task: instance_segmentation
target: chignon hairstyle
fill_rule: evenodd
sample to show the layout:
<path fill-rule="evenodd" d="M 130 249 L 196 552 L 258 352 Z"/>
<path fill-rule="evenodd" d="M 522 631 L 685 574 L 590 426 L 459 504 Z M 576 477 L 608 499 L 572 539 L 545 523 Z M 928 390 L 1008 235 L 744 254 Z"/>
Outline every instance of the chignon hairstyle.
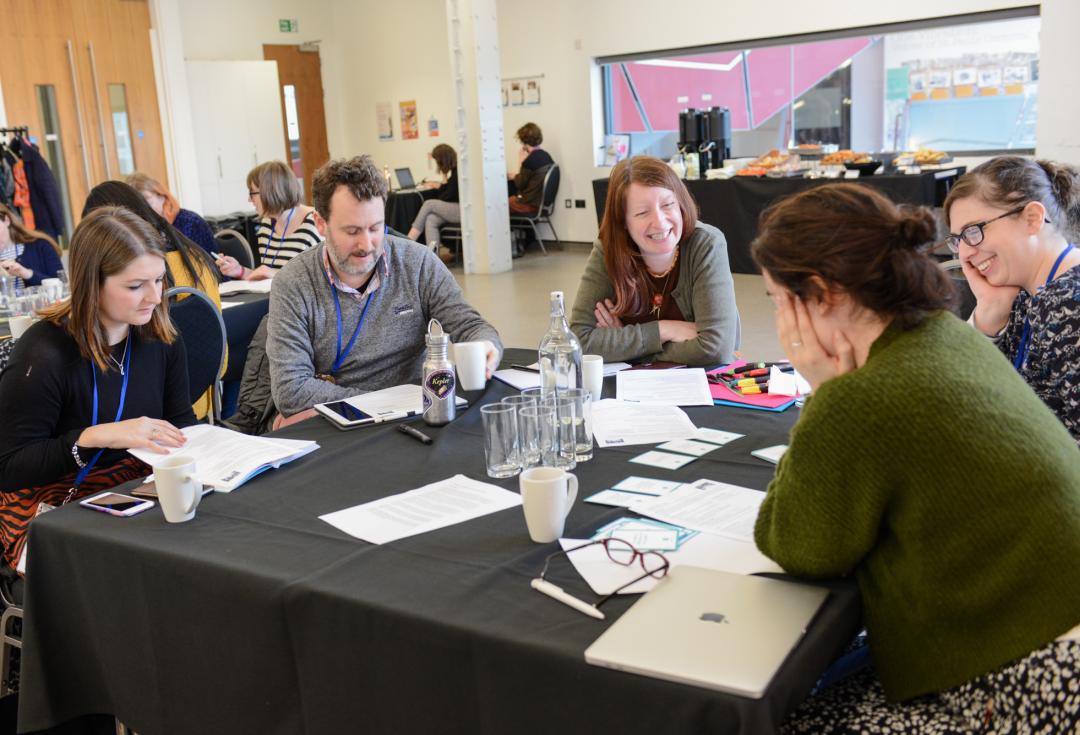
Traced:
<path fill-rule="evenodd" d="M 1000 156 L 983 163 L 962 176 L 951 189 L 944 203 L 945 222 L 950 225 L 950 210 L 953 203 L 973 196 L 991 206 L 1010 209 L 1035 200 L 1045 206 L 1047 218 L 1057 231 L 1071 241 L 1080 236 L 1080 172 L 1071 166 L 1046 160 L 1033 160 L 1017 156 Z"/>
<path fill-rule="evenodd" d="M 93 361 L 103 373 L 110 368 L 108 339 L 99 317 L 101 293 L 107 277 L 120 273 L 136 258 L 148 254 L 165 259 L 164 239 L 161 233 L 145 220 L 123 207 L 105 206 L 95 209 L 84 217 L 73 233 L 69 251 L 71 298 L 39 311 L 40 316 L 63 328 L 74 339 L 84 359 Z M 141 337 L 155 339 L 171 345 L 177 333 L 168 316 L 168 299 L 162 298 L 148 323 L 131 328 Z"/>
<path fill-rule="evenodd" d="M 880 315 L 891 316 L 901 329 L 910 329 L 922 323 L 930 314 L 948 307 L 955 294 L 950 280 L 923 249 L 937 238 L 937 222 L 931 211 L 924 207 L 901 207 L 868 186 L 845 183 L 822 185 L 779 201 L 762 213 L 758 235 L 750 247 L 754 260 L 773 280 L 804 300 L 820 300 L 824 295 L 820 282 L 848 294 L 857 304 Z"/>
<path fill-rule="evenodd" d="M 651 290 L 638 245 L 632 240 L 626 224 L 627 214 L 626 199 L 631 184 L 668 189 L 673 193 L 681 213 L 683 225 L 679 245 L 683 244 L 693 233 L 698 214 L 696 203 L 680 178 L 664 161 L 651 156 L 640 155 L 625 159 L 615 165 L 610 175 L 602 222 L 599 231 L 599 239 L 603 247 L 606 270 L 615 290 L 616 316 L 638 314 L 643 312 Z"/>

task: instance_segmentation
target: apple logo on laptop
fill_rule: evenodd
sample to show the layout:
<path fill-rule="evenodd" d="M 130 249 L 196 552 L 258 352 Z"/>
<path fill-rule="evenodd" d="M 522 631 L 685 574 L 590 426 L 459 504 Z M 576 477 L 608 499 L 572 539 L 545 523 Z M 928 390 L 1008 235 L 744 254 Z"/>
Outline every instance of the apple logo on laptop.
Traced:
<path fill-rule="evenodd" d="M 727 624 L 730 622 L 723 613 L 703 612 L 700 617 L 701 621 Z"/>

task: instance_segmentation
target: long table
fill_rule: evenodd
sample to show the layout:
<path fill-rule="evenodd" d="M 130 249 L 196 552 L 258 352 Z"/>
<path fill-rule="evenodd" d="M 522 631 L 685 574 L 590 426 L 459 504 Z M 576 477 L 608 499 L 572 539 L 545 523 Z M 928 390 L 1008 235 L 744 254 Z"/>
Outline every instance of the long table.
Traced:
<path fill-rule="evenodd" d="M 736 177 L 729 179 L 684 181 L 700 210 L 700 220 L 719 228 L 725 234 L 732 273 L 758 273 L 750 254 L 750 245 L 756 235 L 760 215 L 773 201 L 813 187 L 841 181 L 836 179 L 807 179 L 800 177 L 777 178 Z M 912 175 L 881 175 L 857 178 L 849 181 L 871 186 L 898 203 L 931 206 L 940 206 L 953 182 L 967 170 L 964 166 Z M 602 220 L 608 186 L 608 179 L 595 179 L 593 185 L 598 223 Z"/>
<path fill-rule="evenodd" d="M 719 733 L 772 733 L 857 630 L 860 620 L 859 596 L 851 581 L 832 582 L 830 598 L 760 701 L 589 666 L 583 650 L 638 598 L 625 595 L 605 605 L 609 619 L 598 622 L 533 591 L 529 585 L 554 547 L 530 542 L 520 507 L 380 546 L 361 543 L 316 517 L 459 473 L 485 481 L 479 406 L 515 391 L 494 380 L 482 392 L 467 395 L 473 405 L 445 428 L 427 428 L 435 443 L 426 447 L 386 425 L 342 433 L 318 418 L 290 427 L 280 435 L 319 441 L 319 451 L 251 481 L 233 493 L 206 497 L 192 522 L 168 525 L 157 509 L 125 520 L 68 506 L 37 518 L 31 528 L 19 719 L 20 732 L 42 729 L 88 713 L 113 713 L 138 732 L 166 735 L 218 733 Z M 745 436 L 673 473 L 626 463 L 645 447 L 603 449 L 575 470 L 582 488 L 567 521 L 567 536 L 584 537 L 627 511 L 582 503 L 582 498 L 632 474 L 690 481 L 704 476 L 764 490 L 774 469 L 748 451 L 782 442 L 798 414 L 704 407 L 687 409 L 695 424 L 742 432 Z M 588 589 L 568 564 L 555 573 L 553 582 L 587 597 Z M 528 353 L 510 350 L 505 362 L 520 362 Z M 518 480 L 491 481 L 512 490 Z"/>

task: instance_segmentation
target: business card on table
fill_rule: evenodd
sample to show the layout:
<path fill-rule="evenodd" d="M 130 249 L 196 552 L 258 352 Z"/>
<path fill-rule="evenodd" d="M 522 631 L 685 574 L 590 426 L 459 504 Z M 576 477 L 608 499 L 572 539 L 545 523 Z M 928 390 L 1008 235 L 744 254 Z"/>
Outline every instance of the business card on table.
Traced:
<path fill-rule="evenodd" d="M 651 450 L 630 459 L 630 462 L 671 470 L 678 469 L 695 460 L 696 457 Z"/>
<path fill-rule="evenodd" d="M 612 486 L 613 490 L 649 496 L 663 496 L 678 488 L 682 483 L 674 481 L 661 480 L 636 476 L 630 476 Z"/>
<path fill-rule="evenodd" d="M 615 489 L 606 489 L 584 499 L 584 502 L 601 505 L 616 507 L 628 507 L 632 504 L 641 501 L 645 495 L 629 492 L 625 492 Z"/>
<path fill-rule="evenodd" d="M 689 455 L 697 457 L 701 456 L 717 449 L 717 445 L 708 443 L 695 441 L 690 439 L 677 439 L 658 445 L 656 449 L 672 452 Z"/>
<path fill-rule="evenodd" d="M 624 528 L 614 531 L 610 537 L 624 540 L 640 551 L 650 550 L 665 551 L 672 551 L 678 548 L 677 538 L 678 534 L 675 530 L 645 529 L 631 529 Z"/>
<path fill-rule="evenodd" d="M 702 427 L 697 429 L 690 438 L 722 446 L 736 439 L 743 437 L 743 434 Z"/>
<path fill-rule="evenodd" d="M 781 458 L 786 451 L 788 447 L 787 445 L 776 445 L 773 446 L 751 451 L 751 455 L 777 465 Z"/>

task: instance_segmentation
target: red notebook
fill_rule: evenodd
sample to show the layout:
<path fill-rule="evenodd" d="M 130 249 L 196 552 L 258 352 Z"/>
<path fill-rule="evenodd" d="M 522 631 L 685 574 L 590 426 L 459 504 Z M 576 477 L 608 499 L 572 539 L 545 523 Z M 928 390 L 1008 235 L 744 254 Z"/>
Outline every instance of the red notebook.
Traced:
<path fill-rule="evenodd" d="M 710 383 L 709 388 L 715 405 L 723 405 L 779 412 L 785 410 L 795 403 L 795 399 L 789 396 L 767 394 L 758 394 L 744 395 L 733 390 L 722 384 Z M 746 360 L 740 360 L 712 371 L 707 372 L 707 375 L 717 375 L 723 372 L 746 364 Z"/>

